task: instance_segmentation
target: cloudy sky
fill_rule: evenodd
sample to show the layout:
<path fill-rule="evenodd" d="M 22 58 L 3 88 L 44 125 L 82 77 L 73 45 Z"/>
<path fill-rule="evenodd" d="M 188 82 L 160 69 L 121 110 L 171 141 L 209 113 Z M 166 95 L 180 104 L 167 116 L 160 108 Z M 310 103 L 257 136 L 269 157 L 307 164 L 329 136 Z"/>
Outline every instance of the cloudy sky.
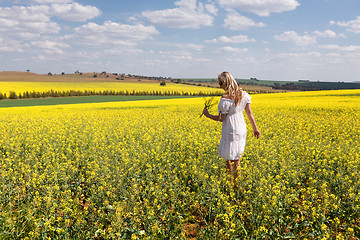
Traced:
<path fill-rule="evenodd" d="M 214 78 L 221 71 L 230 71 L 236 78 L 245 78 L 256 77 L 260 79 L 289 80 L 307 79 L 325 81 L 360 81 L 360 0 L 179 0 L 23 0 L 0 0 L 0 71 L 16 70 L 23 71 L 29 70 L 36 73 L 87 72 L 101 71 L 136 74 L 148 76 Z"/>

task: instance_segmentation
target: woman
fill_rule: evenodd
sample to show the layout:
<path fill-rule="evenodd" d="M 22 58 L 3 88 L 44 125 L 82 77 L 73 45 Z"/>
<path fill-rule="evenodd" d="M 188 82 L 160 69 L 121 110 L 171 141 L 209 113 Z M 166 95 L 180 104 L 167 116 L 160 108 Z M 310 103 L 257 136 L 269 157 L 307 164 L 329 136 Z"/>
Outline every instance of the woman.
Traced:
<path fill-rule="evenodd" d="M 213 120 L 222 122 L 222 135 L 218 151 L 220 156 L 226 161 L 226 165 L 231 177 L 232 181 L 236 179 L 240 173 L 240 159 L 244 151 L 246 140 L 246 126 L 243 112 L 244 108 L 252 125 L 255 138 L 260 138 L 260 132 L 257 127 L 250 105 L 251 101 L 250 95 L 239 87 L 237 83 L 230 73 L 226 72 L 222 72 L 218 77 L 218 82 L 221 88 L 227 92 L 221 97 L 218 107 L 219 115 L 211 115 L 205 107 L 203 113 L 205 116 Z"/>

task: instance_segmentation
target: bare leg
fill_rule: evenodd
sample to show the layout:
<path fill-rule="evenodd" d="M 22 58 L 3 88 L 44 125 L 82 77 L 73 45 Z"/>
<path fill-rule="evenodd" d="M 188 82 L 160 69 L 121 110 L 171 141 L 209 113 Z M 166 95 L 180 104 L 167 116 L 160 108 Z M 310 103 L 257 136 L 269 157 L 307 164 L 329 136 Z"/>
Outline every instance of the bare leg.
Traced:
<path fill-rule="evenodd" d="M 241 172 L 240 163 L 240 159 L 236 160 L 233 161 L 234 167 L 234 180 L 236 181 L 239 176 L 240 176 Z"/>
<path fill-rule="evenodd" d="M 238 177 L 239 177 L 241 173 L 240 164 L 240 159 L 236 159 L 238 160 L 227 160 L 226 162 L 226 166 L 228 170 L 230 176 L 231 182 L 235 182 Z"/>
<path fill-rule="evenodd" d="M 226 163 L 226 167 L 227 167 L 230 178 L 230 181 L 233 182 L 233 167 L 232 160 L 227 160 Z"/>

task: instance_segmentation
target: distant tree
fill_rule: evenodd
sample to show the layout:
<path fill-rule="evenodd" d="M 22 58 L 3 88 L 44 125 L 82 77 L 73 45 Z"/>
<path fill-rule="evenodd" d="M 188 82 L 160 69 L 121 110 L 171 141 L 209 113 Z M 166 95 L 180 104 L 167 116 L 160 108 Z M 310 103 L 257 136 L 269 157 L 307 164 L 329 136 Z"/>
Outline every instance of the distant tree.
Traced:
<path fill-rule="evenodd" d="M 281 85 L 278 83 L 274 83 L 274 84 L 273 88 L 276 89 L 280 88 Z"/>
<path fill-rule="evenodd" d="M 26 72 L 30 72 L 29 68 L 27 71 L 26 69 Z"/>
<path fill-rule="evenodd" d="M 97 74 L 94 74 L 93 77 L 96 78 L 97 78 Z"/>
<path fill-rule="evenodd" d="M 166 82 L 164 81 L 163 80 L 160 84 L 160 86 L 166 86 Z"/>
<path fill-rule="evenodd" d="M 65 75 L 65 72 L 62 72 L 61 75 Z"/>
<path fill-rule="evenodd" d="M 54 75 L 50 72 L 47 74 L 50 76 Z"/>
<path fill-rule="evenodd" d="M 10 91 L 9 98 L 10 99 L 16 99 L 19 97 L 17 95 L 14 91 Z"/>

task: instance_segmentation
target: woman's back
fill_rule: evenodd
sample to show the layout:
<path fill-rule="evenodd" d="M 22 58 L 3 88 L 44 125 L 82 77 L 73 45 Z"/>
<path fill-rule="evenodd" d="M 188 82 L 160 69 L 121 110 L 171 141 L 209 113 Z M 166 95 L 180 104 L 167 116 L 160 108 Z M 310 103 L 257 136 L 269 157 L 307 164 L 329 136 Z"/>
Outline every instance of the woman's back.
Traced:
<path fill-rule="evenodd" d="M 225 159 L 236 159 L 240 157 L 244 151 L 245 146 L 246 134 L 246 125 L 244 117 L 243 112 L 247 104 L 251 102 L 251 98 L 248 93 L 244 92 L 243 97 L 240 102 L 236 107 L 234 100 L 223 97 L 221 98 L 219 103 L 218 108 L 220 114 L 227 114 L 225 119 L 222 123 L 222 136 L 220 142 L 219 149 L 219 155 Z"/>

